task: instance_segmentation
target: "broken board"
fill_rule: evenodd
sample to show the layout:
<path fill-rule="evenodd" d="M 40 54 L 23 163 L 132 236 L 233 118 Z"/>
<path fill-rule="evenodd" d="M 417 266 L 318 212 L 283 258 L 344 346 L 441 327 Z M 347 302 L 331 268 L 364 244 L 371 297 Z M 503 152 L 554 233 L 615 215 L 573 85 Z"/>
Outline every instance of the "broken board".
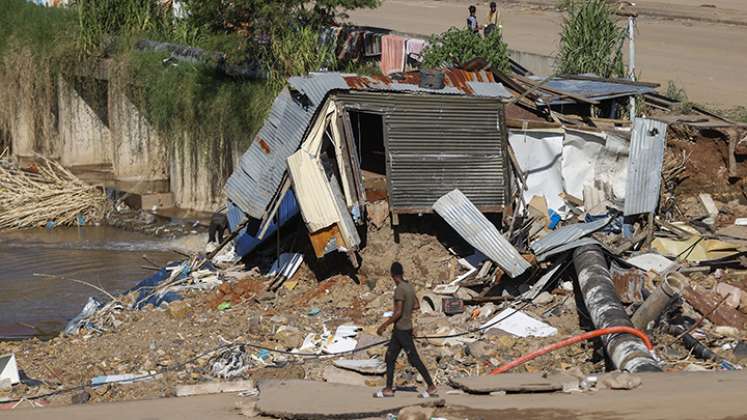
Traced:
<path fill-rule="evenodd" d="M 417 392 L 407 392 L 399 391 L 393 398 L 373 398 L 372 395 L 377 389 L 367 387 L 299 380 L 283 380 L 281 381 L 268 381 L 259 383 L 260 396 L 256 406 L 257 411 L 263 415 L 277 418 L 290 419 L 349 419 L 373 417 L 382 417 L 389 413 L 396 413 L 402 408 L 412 406 L 444 406 L 445 400 L 438 398 L 431 398 L 425 399 L 419 398 Z"/>
<path fill-rule="evenodd" d="M 450 384 L 455 387 L 463 390 L 468 393 L 477 394 L 488 394 L 494 392 L 520 393 L 539 392 L 554 392 L 563 390 L 563 384 L 573 383 L 578 384 L 578 379 L 568 375 L 551 375 L 546 377 L 539 373 L 503 373 L 505 374 L 461 377 L 450 379 Z"/>

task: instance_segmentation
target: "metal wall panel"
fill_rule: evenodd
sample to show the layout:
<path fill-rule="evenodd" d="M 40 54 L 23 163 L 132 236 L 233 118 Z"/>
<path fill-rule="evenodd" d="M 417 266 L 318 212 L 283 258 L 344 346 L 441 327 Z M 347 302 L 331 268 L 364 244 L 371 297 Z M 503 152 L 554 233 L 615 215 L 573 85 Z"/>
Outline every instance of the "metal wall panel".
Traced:
<path fill-rule="evenodd" d="M 634 122 L 631 137 L 625 197 L 624 214 L 629 215 L 654 212 L 659 202 L 662 166 L 666 144 L 666 138 L 667 124 L 663 122 L 644 118 L 637 118 Z"/>
<path fill-rule="evenodd" d="M 542 238 L 533 242 L 530 247 L 537 255 L 546 253 L 557 248 L 573 242 L 603 228 L 612 220 L 609 216 L 608 217 L 587 223 L 579 223 L 565 226 L 548 234 Z"/>
<path fill-rule="evenodd" d="M 297 150 L 310 123 L 329 91 L 348 87 L 340 73 L 329 73 L 303 77 L 293 77 L 289 79 L 290 90 L 286 88 L 274 101 L 268 117 L 247 151 L 240 159 L 240 167 L 230 177 L 225 188 L 227 197 L 250 216 L 261 219 L 265 211 L 274 198 L 286 172 L 286 159 Z"/>
<path fill-rule="evenodd" d="M 471 245 L 493 261 L 512 278 L 521 275 L 531 266 L 514 247 L 502 236 L 498 230 L 475 206 L 461 191 L 455 189 L 439 198 L 433 205 L 434 210 Z"/>
<path fill-rule="evenodd" d="M 505 130 L 503 126 L 503 108 L 498 98 L 415 94 L 404 95 L 390 93 L 350 92 L 335 94 L 335 100 L 349 109 L 382 113 L 384 117 L 384 127 L 387 162 L 387 177 L 390 188 L 390 209 L 396 213 L 431 212 L 433 203 L 446 193 L 458 188 L 482 211 L 497 211 L 508 203 L 508 173 Z"/>

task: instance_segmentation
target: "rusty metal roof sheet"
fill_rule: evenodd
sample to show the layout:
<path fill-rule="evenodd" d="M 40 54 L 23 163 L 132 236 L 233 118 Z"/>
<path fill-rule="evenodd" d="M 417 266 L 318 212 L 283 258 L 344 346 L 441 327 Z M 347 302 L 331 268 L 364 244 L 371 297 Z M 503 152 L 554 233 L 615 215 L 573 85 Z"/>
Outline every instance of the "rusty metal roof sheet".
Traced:
<path fill-rule="evenodd" d="M 645 118 L 637 118 L 634 122 L 631 137 L 625 195 L 624 215 L 630 215 L 654 212 L 659 202 L 661 176 L 664 154 L 666 147 L 666 139 L 667 123 Z"/>
<path fill-rule="evenodd" d="M 405 73 L 400 80 L 385 76 L 370 77 L 335 73 L 312 73 L 305 76 L 291 77 L 288 81 L 288 86 L 274 101 L 268 117 L 246 153 L 241 157 L 239 166 L 227 181 L 225 188 L 226 196 L 243 211 L 253 217 L 261 219 L 274 198 L 287 170 L 286 159 L 298 149 L 314 116 L 330 92 L 355 90 L 457 95 L 505 97 L 503 86 L 496 83 L 491 72 L 469 72 L 457 69 L 444 69 L 446 88 L 438 90 L 419 87 L 420 72 Z M 484 84 L 495 85 L 492 89 Z"/>
<path fill-rule="evenodd" d="M 611 218 L 608 217 L 587 223 L 580 223 L 569 225 L 548 234 L 542 238 L 532 243 L 530 247 L 536 254 L 543 254 L 584 237 L 596 231 L 601 229 L 609 223 Z"/>
<path fill-rule="evenodd" d="M 475 206 L 460 190 L 456 189 L 441 197 L 433 206 L 433 209 L 469 243 L 476 249 L 495 262 L 498 266 L 512 277 L 517 277 L 526 271 L 531 266 L 513 246 L 502 236 L 498 230 Z"/>

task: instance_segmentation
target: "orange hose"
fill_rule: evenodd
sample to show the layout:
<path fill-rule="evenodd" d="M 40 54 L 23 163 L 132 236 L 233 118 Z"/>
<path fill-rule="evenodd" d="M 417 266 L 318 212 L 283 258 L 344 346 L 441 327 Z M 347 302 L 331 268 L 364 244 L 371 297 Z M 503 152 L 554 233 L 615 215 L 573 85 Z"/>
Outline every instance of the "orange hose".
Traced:
<path fill-rule="evenodd" d="M 653 345 L 648 336 L 643 332 L 635 328 L 624 326 L 617 326 L 599 329 L 568 338 L 520 357 L 491 371 L 489 375 L 494 375 L 503 373 L 540 356 L 564 347 L 583 341 L 598 337 L 603 335 L 625 333 L 637 336 L 641 339 L 649 350 L 653 350 Z"/>

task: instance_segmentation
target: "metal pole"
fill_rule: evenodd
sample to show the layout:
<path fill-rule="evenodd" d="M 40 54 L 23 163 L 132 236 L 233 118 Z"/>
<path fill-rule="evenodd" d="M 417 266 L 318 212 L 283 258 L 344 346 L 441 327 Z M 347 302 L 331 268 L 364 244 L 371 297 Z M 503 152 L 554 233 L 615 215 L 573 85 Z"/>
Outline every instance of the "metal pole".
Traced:
<path fill-rule="evenodd" d="M 631 81 L 636 81 L 635 68 L 635 24 L 636 26 L 635 16 L 632 15 L 628 17 L 628 26 L 629 48 L 629 77 Z M 629 100 L 630 114 L 630 118 L 631 124 L 636 116 L 636 101 L 635 96 L 630 96 Z"/>
<path fill-rule="evenodd" d="M 599 245 L 592 245 L 578 248 L 574 251 L 573 258 L 578 280 L 579 290 L 594 326 L 597 329 L 619 326 L 634 327 L 625 310 L 615 290 L 603 251 Z M 633 372 L 658 372 L 662 370 L 653 356 L 648 350 L 640 338 L 630 334 L 605 335 L 602 339 L 607 355 L 617 369 Z"/>

